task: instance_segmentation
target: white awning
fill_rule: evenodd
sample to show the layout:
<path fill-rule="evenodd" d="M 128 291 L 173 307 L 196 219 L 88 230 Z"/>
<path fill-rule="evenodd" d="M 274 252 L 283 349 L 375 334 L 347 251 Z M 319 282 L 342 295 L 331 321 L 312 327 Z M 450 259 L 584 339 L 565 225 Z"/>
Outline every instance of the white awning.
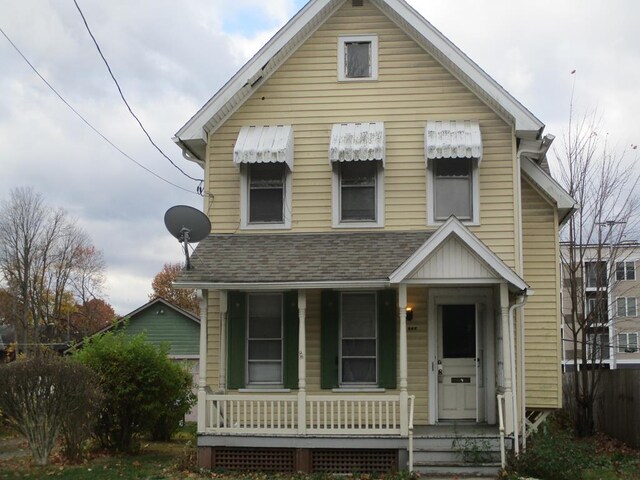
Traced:
<path fill-rule="evenodd" d="M 474 158 L 480 161 L 482 156 L 482 141 L 480 129 L 478 121 L 428 121 L 425 132 L 425 160 L 448 158 Z"/>
<path fill-rule="evenodd" d="M 369 122 L 367 123 L 354 123 L 334 124 L 332 129 L 329 152 L 329 158 L 331 162 L 365 161 L 378 160 L 384 163 L 385 157 L 385 134 L 383 122 Z"/>
<path fill-rule="evenodd" d="M 294 140 L 293 129 L 291 125 L 272 125 L 270 126 L 246 126 L 242 127 L 238 136 L 234 150 L 234 163 L 238 165 L 244 163 L 286 163 L 291 171 L 293 171 L 294 147 Z"/>

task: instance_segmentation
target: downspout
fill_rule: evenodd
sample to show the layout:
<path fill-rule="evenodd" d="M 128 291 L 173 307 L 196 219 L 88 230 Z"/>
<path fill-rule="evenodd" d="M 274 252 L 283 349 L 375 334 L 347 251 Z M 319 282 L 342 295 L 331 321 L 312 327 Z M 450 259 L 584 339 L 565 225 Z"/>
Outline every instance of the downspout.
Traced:
<path fill-rule="evenodd" d="M 509 338 L 511 346 L 510 351 L 510 357 L 512 384 L 512 400 L 514 443 L 514 451 L 517 456 L 519 453 L 519 434 L 517 414 L 518 410 L 517 405 L 517 383 L 515 357 L 515 340 L 514 313 L 516 309 L 524 307 L 527 301 L 526 289 L 522 293 L 514 304 L 509 307 L 508 318 Z"/>

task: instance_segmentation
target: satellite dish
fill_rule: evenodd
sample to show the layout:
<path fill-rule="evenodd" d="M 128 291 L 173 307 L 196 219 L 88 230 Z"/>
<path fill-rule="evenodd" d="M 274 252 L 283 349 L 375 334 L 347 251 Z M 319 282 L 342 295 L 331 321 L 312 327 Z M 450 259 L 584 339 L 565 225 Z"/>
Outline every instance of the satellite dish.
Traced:
<path fill-rule="evenodd" d="M 197 243 L 207 237 L 211 229 L 211 223 L 208 217 L 204 213 L 197 209 L 186 205 L 178 205 L 170 208 L 165 214 L 164 219 L 165 225 L 169 232 L 182 243 L 184 244 L 184 249 L 186 261 L 186 270 L 190 269 L 190 264 L 188 246 L 189 243 Z"/>

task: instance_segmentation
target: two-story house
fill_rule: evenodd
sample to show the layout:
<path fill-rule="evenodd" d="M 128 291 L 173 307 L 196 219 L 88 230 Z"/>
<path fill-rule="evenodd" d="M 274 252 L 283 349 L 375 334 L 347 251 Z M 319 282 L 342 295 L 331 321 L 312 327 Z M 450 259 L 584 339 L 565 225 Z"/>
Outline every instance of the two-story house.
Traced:
<path fill-rule="evenodd" d="M 328 471 L 342 472 L 422 467 L 445 472 L 453 460 L 436 456 L 442 445 L 414 449 L 414 442 L 443 439 L 449 450 L 459 437 L 499 439 L 500 427 L 519 449 L 526 415 L 547 412 L 562 407 L 558 229 L 576 204 L 549 175 L 545 155 L 554 137 L 543 135 L 544 125 L 403 0 L 312 0 L 179 130 L 174 139 L 186 158 L 203 166 L 205 177 L 204 211 L 211 217 L 212 233 L 196 247 L 190 270 L 183 272 L 176 285 L 202 292 L 198 440 L 200 466 L 234 469 Z"/>
<path fill-rule="evenodd" d="M 562 312 L 563 316 L 562 334 L 563 338 L 563 370 L 568 371 L 574 370 L 576 358 L 580 366 L 582 362 L 582 350 L 586 349 L 587 366 L 591 367 L 612 369 L 640 367 L 640 353 L 638 339 L 640 332 L 639 302 L 640 294 L 640 279 L 637 274 L 637 266 L 640 259 L 640 245 L 636 241 L 616 244 L 586 245 L 576 247 L 584 254 L 584 260 L 578 271 L 577 284 L 577 316 L 586 320 L 577 323 L 577 328 L 572 325 L 572 308 L 569 268 L 563 268 Z M 564 258 L 568 258 L 568 245 L 562 244 L 561 249 Z M 582 328 L 585 328 L 585 338 L 582 337 Z"/>

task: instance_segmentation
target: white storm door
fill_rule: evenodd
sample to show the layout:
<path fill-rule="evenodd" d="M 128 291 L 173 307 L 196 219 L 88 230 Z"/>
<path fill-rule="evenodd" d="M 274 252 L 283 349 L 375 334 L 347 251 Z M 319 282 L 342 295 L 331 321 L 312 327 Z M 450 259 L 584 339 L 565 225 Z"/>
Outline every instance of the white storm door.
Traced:
<path fill-rule="evenodd" d="M 476 305 L 438 305 L 438 420 L 470 420 L 477 421 L 478 404 L 476 379 L 477 375 L 477 330 Z"/>

